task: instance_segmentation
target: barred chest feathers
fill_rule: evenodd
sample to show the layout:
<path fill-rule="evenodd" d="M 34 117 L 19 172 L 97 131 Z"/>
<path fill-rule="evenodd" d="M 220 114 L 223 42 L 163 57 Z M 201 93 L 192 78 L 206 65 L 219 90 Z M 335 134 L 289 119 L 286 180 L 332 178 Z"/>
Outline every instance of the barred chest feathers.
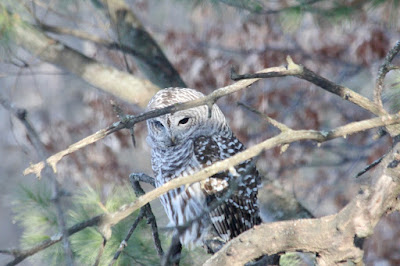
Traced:
<path fill-rule="evenodd" d="M 169 227 L 184 226 L 189 222 L 193 222 L 188 228 L 180 237 L 181 243 L 189 247 L 192 244 L 197 245 L 201 245 L 203 239 L 207 233 L 210 225 L 210 221 L 206 211 L 206 197 L 205 193 L 201 187 L 200 183 L 194 183 L 185 189 L 185 186 L 171 190 L 159 198 L 170 221 Z M 178 177 L 191 175 L 201 169 L 201 166 L 194 156 L 193 147 L 193 141 L 184 142 L 184 147 L 174 146 L 167 150 L 153 149 L 152 154 L 153 169 L 156 176 L 156 186 L 159 187 L 170 180 Z"/>

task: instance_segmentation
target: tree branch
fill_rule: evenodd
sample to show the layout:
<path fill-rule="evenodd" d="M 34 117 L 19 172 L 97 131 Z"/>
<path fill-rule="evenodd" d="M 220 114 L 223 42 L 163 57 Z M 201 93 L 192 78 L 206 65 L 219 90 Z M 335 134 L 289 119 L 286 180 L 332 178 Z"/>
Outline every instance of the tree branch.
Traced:
<path fill-rule="evenodd" d="M 265 254 L 274 254 L 284 252 L 296 251 L 317 253 L 317 265 L 334 265 L 346 262 L 361 263 L 363 255 L 362 246 L 363 239 L 373 234 L 373 230 L 382 216 L 395 209 L 398 202 L 397 198 L 400 193 L 400 143 L 397 143 L 392 152 L 386 158 L 381 168 L 382 170 L 373 186 L 359 193 L 352 201 L 337 214 L 314 219 L 306 219 L 263 224 L 247 231 L 229 242 L 203 265 L 242 265 Z"/>
<path fill-rule="evenodd" d="M 109 66 L 104 65 L 84 55 L 62 43 L 47 36 L 42 32 L 33 26 L 20 20 L 17 16 L 10 15 L 9 16 L 12 20 L 12 29 L 13 33 L 11 35 L 16 44 L 22 47 L 42 60 L 53 64 L 65 69 L 81 78 L 95 87 L 112 94 L 128 102 L 137 104 L 143 107 L 146 106 L 149 100 L 159 89 L 159 88 L 147 80 L 140 79 Z M 0 12 L 7 12 L 2 4 L 0 4 Z"/>
<path fill-rule="evenodd" d="M 148 202 L 141 210 L 143 211 L 148 223 L 151 224 L 152 235 L 155 248 L 161 260 L 164 254 L 159 236 L 157 222 L 150 205 Z M 139 183 L 139 180 L 143 180 L 143 179 L 145 175 L 143 174 L 131 174 L 129 177 L 130 180 L 133 188 L 137 197 L 139 197 L 143 195 L 145 195 L 145 192 L 142 188 Z M 150 184 L 154 184 L 154 179 L 153 177 L 151 182 L 150 180 Z"/>
<path fill-rule="evenodd" d="M 131 48 L 136 54 L 145 55 L 146 58 L 140 57 L 134 55 L 137 65 L 149 80 L 161 88 L 170 87 L 186 87 L 178 73 L 169 61 L 159 46 L 156 42 L 145 29 L 138 19 L 124 1 L 120 0 L 99 0 L 102 4 L 103 11 L 110 16 L 112 26 L 118 37 L 118 41 L 122 46 Z"/>
<path fill-rule="evenodd" d="M 103 138 L 121 129 L 133 127 L 136 123 L 165 114 L 170 113 L 203 105 L 209 106 L 215 103 L 220 98 L 226 95 L 236 92 L 249 86 L 260 79 L 255 78 L 255 79 L 242 80 L 214 91 L 210 94 L 202 98 L 187 102 L 171 105 L 164 108 L 154 110 L 140 114 L 135 116 L 131 115 L 127 115 L 108 127 L 97 132 L 71 145 L 66 149 L 51 156 L 45 161 L 52 166 L 53 170 L 56 171 L 56 165 L 63 157 Z M 32 165 L 24 170 L 24 175 L 33 173 L 39 178 L 44 165 L 44 161 Z M 257 73 L 284 71 L 286 67 L 274 67 L 265 69 Z"/>
<path fill-rule="evenodd" d="M 7 263 L 7 266 L 15 265 L 22 261 L 28 257 L 33 255 L 59 242 L 64 238 L 64 234 L 58 233 L 41 242 L 31 248 L 23 250 L 14 249 L 8 250 L 3 250 L 3 253 L 13 254 L 15 258 L 12 262 Z M 68 236 L 72 235 L 90 226 L 95 226 L 100 223 L 103 215 L 99 215 L 80 223 L 76 224 L 72 227 L 68 228 L 67 233 Z"/>
<path fill-rule="evenodd" d="M 182 246 L 179 239 L 179 233 L 175 232 L 173 235 L 170 247 L 165 255 L 162 259 L 161 264 L 161 266 L 170 266 L 168 265 L 174 266 L 178 266 L 179 264 L 181 254 Z"/>
<path fill-rule="evenodd" d="M 44 31 L 50 32 L 56 34 L 67 35 L 75 37 L 84 40 L 89 41 L 102 46 L 108 49 L 117 50 L 127 53 L 139 59 L 144 62 L 148 65 L 152 65 L 152 67 L 160 67 L 156 64 L 145 54 L 141 54 L 137 49 L 120 44 L 116 42 L 109 41 L 97 36 L 78 29 L 73 29 L 64 27 L 54 26 L 42 23 L 38 23 L 39 27 Z M 168 85 L 166 86 L 164 85 L 163 87 L 168 87 Z"/>
<path fill-rule="evenodd" d="M 232 79 L 242 79 L 231 85 L 221 88 L 202 98 L 188 102 L 175 104 L 161 109 L 154 110 L 135 116 L 126 116 L 121 121 L 117 122 L 105 129 L 103 129 L 70 146 L 66 149 L 53 155 L 46 160 L 56 172 L 56 165 L 63 157 L 84 147 L 99 140 L 112 133 L 124 128 L 131 128 L 135 124 L 142 121 L 165 114 L 203 105 L 211 106 L 220 98 L 224 96 L 238 91 L 247 87 L 261 78 L 279 77 L 286 76 L 297 76 L 305 79 L 349 101 L 358 105 L 363 108 L 381 116 L 381 110 L 379 106 L 355 92 L 345 87 L 335 84 L 300 65 L 294 63 L 290 57 L 287 57 L 288 67 L 274 67 L 265 69 L 254 74 L 237 75 L 237 73 L 231 72 Z M 33 172 L 38 178 L 44 166 L 44 162 L 39 162 L 24 170 L 24 176 Z M 385 110 L 383 114 L 387 114 Z"/>
<path fill-rule="evenodd" d="M 265 120 L 273 126 L 280 130 L 281 132 L 291 130 L 289 127 L 282 123 L 281 123 L 270 117 L 249 106 L 241 102 L 238 102 L 238 105 L 243 107 L 249 111 L 254 113 L 256 114 Z"/>
<path fill-rule="evenodd" d="M 128 244 L 127 242 L 128 242 L 131 236 L 141 220 L 145 217 L 144 213 L 143 209 L 142 209 L 139 214 L 136 218 L 129 231 L 127 235 L 123 241 L 121 243 L 118 249 L 109 265 L 114 265 L 117 261 L 119 257 L 119 256 Z"/>
<path fill-rule="evenodd" d="M 282 71 L 265 73 L 247 74 L 239 75 L 233 71 L 231 73 L 231 77 L 233 80 L 237 80 L 259 78 L 270 78 L 275 77 L 294 76 L 308 81 L 314 84 L 327 91 L 337 95 L 344 99 L 357 105 L 364 109 L 369 111 L 376 115 L 383 115 L 387 114 L 386 111 L 382 110 L 379 106 L 363 96 L 346 87 L 336 84 L 310 70 L 304 66 L 299 64 L 294 63 L 292 59 L 288 55 L 287 59 L 288 65 L 286 70 Z"/>

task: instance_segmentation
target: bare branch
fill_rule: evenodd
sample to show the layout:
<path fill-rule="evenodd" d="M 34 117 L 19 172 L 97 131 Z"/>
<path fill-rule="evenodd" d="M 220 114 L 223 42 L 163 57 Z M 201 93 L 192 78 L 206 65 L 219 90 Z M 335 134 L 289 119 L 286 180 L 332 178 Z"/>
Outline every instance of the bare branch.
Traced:
<path fill-rule="evenodd" d="M 378 165 L 384 158 L 387 154 L 384 154 L 384 155 L 377 159 L 367 166 L 355 176 L 357 178 L 361 176 L 367 172 L 371 169 Z"/>
<path fill-rule="evenodd" d="M 78 29 L 73 29 L 69 28 L 50 25 L 42 23 L 37 24 L 42 30 L 56 34 L 67 35 L 95 43 L 95 44 L 100 45 L 108 49 L 118 50 L 131 55 L 139 59 L 144 62 L 148 65 L 150 65 L 154 68 L 159 66 L 148 57 L 148 55 L 142 53 L 136 49 L 116 42 L 108 41 L 108 40 Z M 169 84 L 165 84 L 164 87 Z"/>
<path fill-rule="evenodd" d="M 238 105 L 243 107 L 248 110 L 256 114 L 278 129 L 282 132 L 287 131 L 292 129 L 290 128 L 284 124 L 279 122 L 276 120 L 266 115 L 251 107 L 241 102 L 238 102 Z"/>
<path fill-rule="evenodd" d="M 65 156 L 101 139 L 114 132 L 124 128 L 130 128 L 135 124 L 142 121 L 168 113 L 172 113 L 181 110 L 199 106 L 214 104 L 220 98 L 224 96 L 238 91 L 247 87 L 261 78 L 279 77 L 286 76 L 296 76 L 307 80 L 349 101 L 354 103 L 367 110 L 378 115 L 382 112 L 378 105 L 377 105 L 361 95 L 345 87 L 335 84 L 300 65 L 294 63 L 290 57 L 288 57 L 288 67 L 274 67 L 265 69 L 254 74 L 238 75 L 233 72 L 231 73 L 232 79 L 242 79 L 231 85 L 221 88 L 202 98 L 184 103 L 175 104 L 164 108 L 151 111 L 135 116 L 127 116 L 119 122 L 117 122 L 105 129 L 101 130 L 90 136 L 72 145 L 66 149 L 50 157 L 46 160 L 56 172 L 56 164 Z M 40 173 L 44 166 L 44 162 L 42 162 L 32 165 L 24 171 L 24 175 L 33 173 L 40 178 Z M 386 114 L 385 110 L 382 114 Z"/>
<path fill-rule="evenodd" d="M 218 99 L 224 96 L 238 91 L 247 87 L 260 79 L 256 79 L 242 80 L 228 86 L 221 88 L 202 98 L 187 102 L 171 105 L 164 108 L 154 110 L 140 114 L 136 116 L 128 115 L 122 118 L 121 121 L 116 122 L 107 128 L 101 130 L 69 146 L 68 148 L 53 155 L 46 160 L 47 163 L 52 166 L 53 170 L 56 171 L 56 165 L 63 157 L 103 138 L 115 132 L 124 128 L 130 128 L 134 126 L 134 124 L 162 115 L 175 112 L 186 109 L 203 105 L 207 105 L 211 103 L 215 103 Z M 32 165 L 24 170 L 24 175 L 34 173 L 39 178 L 44 165 L 44 161 Z M 284 71 L 286 67 L 274 67 L 265 69 L 257 73 Z"/>
<path fill-rule="evenodd" d="M 112 226 L 129 215 L 134 211 L 163 194 L 172 189 L 185 185 L 201 181 L 219 172 L 228 170 L 233 165 L 239 164 L 258 155 L 264 150 L 280 145 L 302 140 L 314 140 L 318 142 L 323 142 L 334 138 L 343 137 L 361 131 L 381 126 L 390 125 L 400 122 L 400 114 L 397 114 L 365 120 L 348 124 L 330 131 L 298 130 L 294 130 L 280 133 L 278 136 L 271 138 L 254 146 L 227 159 L 219 161 L 208 167 L 190 176 L 177 178 L 170 181 L 162 186 L 151 191 L 142 196 L 132 203 L 122 207 L 120 210 L 112 214 L 109 214 L 103 222 L 103 226 Z"/>
<path fill-rule="evenodd" d="M 378 105 L 372 102 L 368 99 L 361 95 L 348 88 L 334 83 L 326 79 L 305 67 L 299 64 L 294 63 L 292 59 L 288 55 L 287 59 L 288 65 L 286 70 L 276 72 L 249 74 L 239 75 L 234 72 L 230 74 L 233 80 L 237 80 L 259 78 L 267 78 L 289 76 L 294 76 L 308 81 L 320 87 L 325 90 L 337 95 L 344 99 L 357 105 L 364 109 L 369 111 L 376 115 L 383 115 L 388 114 L 383 110 L 380 109 Z"/>
<path fill-rule="evenodd" d="M 120 122 L 117 122 L 105 129 L 103 129 L 75 143 L 71 145 L 66 149 L 53 155 L 49 157 L 46 161 L 52 168 L 54 172 L 57 172 L 56 165 L 64 156 L 76 151 L 103 138 L 112 133 L 119 130 L 119 129 L 126 128 L 126 125 Z M 43 160 L 39 163 L 32 165 L 24 170 L 24 175 L 28 174 L 33 173 L 39 178 L 41 177 L 41 173 L 45 165 Z"/>
<path fill-rule="evenodd" d="M 7 251 L 8 254 L 13 254 L 15 258 L 10 262 L 6 264 L 9 266 L 16 265 L 28 257 L 33 255 L 59 242 L 64 238 L 64 234 L 58 233 L 41 242 L 31 248 L 23 250 L 12 249 Z M 72 227 L 68 228 L 67 233 L 68 236 L 72 235 L 90 226 L 94 226 L 98 225 L 101 221 L 104 215 L 99 215 L 80 223 L 76 224 Z M 6 254 L 6 251 L 2 252 Z"/>
<path fill-rule="evenodd" d="M 157 222 L 155 217 L 152 211 L 150 204 L 147 204 L 143 207 L 142 207 L 141 211 L 143 211 L 148 223 L 151 224 L 152 234 L 155 247 L 156 250 L 158 255 L 160 255 L 159 256 L 161 260 L 164 254 L 159 236 Z M 130 180 L 133 188 L 137 197 L 141 196 L 145 194 L 145 192 L 142 188 L 139 183 L 139 180 L 143 180 L 145 176 L 149 178 L 147 175 L 141 174 L 131 174 L 129 177 Z M 154 178 L 152 178 L 151 184 L 154 184 Z"/>
<path fill-rule="evenodd" d="M 110 266 L 115 264 L 119 257 L 119 256 L 128 244 L 128 242 L 131 236 L 141 220 L 144 218 L 144 213 L 143 209 L 142 209 L 139 214 L 136 218 L 129 231 L 127 235 L 123 241 L 121 243 L 118 249 L 109 265 L 111 265 Z"/>
<path fill-rule="evenodd" d="M 180 258 L 182 246 L 179 239 L 179 233 L 177 232 L 173 235 L 170 247 L 165 255 L 162 260 L 161 263 L 162 266 L 168 266 L 170 265 L 175 266 L 179 265 Z"/>
<path fill-rule="evenodd" d="M 111 45 L 111 42 L 96 35 L 77 29 L 55 26 L 39 22 L 38 26 L 43 30 L 46 31 L 56 34 L 59 34 L 72 36 L 80 39 L 90 41 L 94 43 L 102 45 L 107 46 Z"/>

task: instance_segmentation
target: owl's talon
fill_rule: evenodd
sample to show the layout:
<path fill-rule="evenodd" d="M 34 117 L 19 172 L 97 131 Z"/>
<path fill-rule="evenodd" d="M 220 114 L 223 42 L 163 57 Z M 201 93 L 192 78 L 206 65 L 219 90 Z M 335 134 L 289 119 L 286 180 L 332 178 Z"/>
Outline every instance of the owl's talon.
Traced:
<path fill-rule="evenodd" d="M 225 243 L 222 239 L 218 237 L 213 237 L 215 238 L 205 240 L 204 243 L 204 245 L 207 249 L 207 253 L 212 254 L 216 253 L 217 252 L 222 248 Z"/>

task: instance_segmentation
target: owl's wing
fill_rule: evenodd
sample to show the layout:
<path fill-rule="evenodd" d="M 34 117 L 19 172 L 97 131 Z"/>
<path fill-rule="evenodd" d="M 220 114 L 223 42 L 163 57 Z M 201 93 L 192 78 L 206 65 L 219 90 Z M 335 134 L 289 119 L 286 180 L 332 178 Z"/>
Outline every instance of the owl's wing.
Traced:
<path fill-rule="evenodd" d="M 226 241 L 253 227 L 261 222 L 257 202 L 257 192 L 260 181 L 260 176 L 253 162 L 249 160 L 234 167 L 239 176 L 234 176 L 228 171 L 218 173 L 207 180 L 203 183 L 203 188 L 207 196 L 207 202 L 209 206 L 218 199 L 223 199 L 223 202 L 210 211 L 211 220 L 218 234 Z M 235 136 L 226 137 L 218 135 L 210 137 L 202 136 L 195 140 L 194 145 L 194 153 L 196 158 L 203 167 L 210 165 L 214 162 L 228 158 L 245 149 L 243 145 Z"/>

